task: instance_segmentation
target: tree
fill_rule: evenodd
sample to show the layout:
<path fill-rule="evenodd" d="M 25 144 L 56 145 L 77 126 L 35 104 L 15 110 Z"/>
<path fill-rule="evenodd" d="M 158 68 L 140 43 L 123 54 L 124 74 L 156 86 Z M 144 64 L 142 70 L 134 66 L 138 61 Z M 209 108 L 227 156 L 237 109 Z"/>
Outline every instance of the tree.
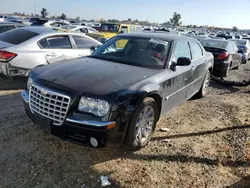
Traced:
<path fill-rule="evenodd" d="M 80 17 L 78 16 L 77 15 L 76 20 L 80 20 Z"/>
<path fill-rule="evenodd" d="M 61 18 L 63 20 L 65 20 L 67 18 L 66 14 L 62 13 Z"/>
<path fill-rule="evenodd" d="M 42 18 L 46 18 L 48 15 L 49 14 L 45 8 L 42 8 L 41 14 L 42 16 Z"/>
<path fill-rule="evenodd" d="M 235 26 L 231 29 L 235 32 L 239 31 L 237 30 L 239 29 Z"/>
<path fill-rule="evenodd" d="M 175 12 L 174 13 L 172 19 L 171 17 L 169 21 L 172 26 L 179 26 L 183 23 L 179 20 L 181 20 L 181 15 Z"/>
<path fill-rule="evenodd" d="M 127 19 L 128 22 L 132 22 L 132 19 L 130 18 Z"/>

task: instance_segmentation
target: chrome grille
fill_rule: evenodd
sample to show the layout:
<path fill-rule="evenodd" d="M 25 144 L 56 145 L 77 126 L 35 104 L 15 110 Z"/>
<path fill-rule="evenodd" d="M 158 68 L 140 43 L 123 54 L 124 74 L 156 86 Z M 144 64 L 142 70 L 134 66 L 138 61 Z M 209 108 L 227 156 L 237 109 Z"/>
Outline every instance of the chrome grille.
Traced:
<path fill-rule="evenodd" d="M 30 87 L 29 94 L 29 104 L 31 112 L 33 113 L 35 112 L 43 116 L 52 120 L 54 125 L 62 125 L 65 119 L 68 109 L 70 101 L 69 97 L 49 90 L 36 86 L 32 84 Z"/>

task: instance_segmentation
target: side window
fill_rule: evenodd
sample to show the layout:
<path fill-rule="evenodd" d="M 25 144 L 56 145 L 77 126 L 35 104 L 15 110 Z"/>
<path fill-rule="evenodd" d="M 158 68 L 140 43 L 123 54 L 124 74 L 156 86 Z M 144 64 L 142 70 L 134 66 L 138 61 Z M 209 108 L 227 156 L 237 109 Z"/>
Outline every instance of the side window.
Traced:
<path fill-rule="evenodd" d="M 122 26 L 120 30 L 121 31 L 123 31 L 123 33 L 128 33 L 128 27 L 126 26 Z"/>
<path fill-rule="evenodd" d="M 229 53 L 232 52 L 230 53 L 234 52 L 233 43 L 232 42 L 228 42 L 227 49 L 227 50 Z"/>
<path fill-rule="evenodd" d="M 237 45 L 233 43 L 233 46 L 234 50 L 238 52 L 239 49 L 238 49 Z"/>
<path fill-rule="evenodd" d="M 43 49 L 48 49 L 49 47 L 50 49 L 49 44 L 46 38 L 43 39 L 38 42 L 39 47 Z"/>
<path fill-rule="evenodd" d="M 135 27 L 133 26 L 129 26 L 130 30 L 130 34 L 131 33 L 135 32 Z"/>
<path fill-rule="evenodd" d="M 59 49 L 71 49 L 72 47 L 69 39 L 68 36 L 57 36 L 59 37 L 55 37 L 47 38 L 48 44 L 50 48 Z"/>
<path fill-rule="evenodd" d="M 76 44 L 77 48 L 89 48 L 93 46 L 98 46 L 98 43 L 91 39 L 86 37 L 76 36 L 72 36 Z"/>
<path fill-rule="evenodd" d="M 178 43 L 177 43 L 175 47 L 174 58 L 174 59 L 172 60 L 177 61 L 179 57 L 186 57 L 191 59 L 190 49 L 188 43 L 186 42 L 180 42 Z"/>
<path fill-rule="evenodd" d="M 87 28 L 82 28 L 80 29 L 81 33 L 88 33 L 88 32 Z"/>
<path fill-rule="evenodd" d="M 192 59 L 196 59 L 202 57 L 203 53 L 203 52 L 199 44 L 195 42 L 190 42 L 191 53 L 192 55 Z"/>
<path fill-rule="evenodd" d="M 3 26 L 1 27 L 0 28 L 0 33 L 2 33 L 10 30 L 15 29 L 15 26 Z"/>
<path fill-rule="evenodd" d="M 142 28 L 140 27 L 136 27 L 136 32 L 142 32 Z"/>

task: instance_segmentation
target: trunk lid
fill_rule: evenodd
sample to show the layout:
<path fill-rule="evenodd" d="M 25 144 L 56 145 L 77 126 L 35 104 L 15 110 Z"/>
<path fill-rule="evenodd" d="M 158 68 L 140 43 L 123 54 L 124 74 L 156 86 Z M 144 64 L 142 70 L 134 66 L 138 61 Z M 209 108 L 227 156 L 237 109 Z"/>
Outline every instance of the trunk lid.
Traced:
<path fill-rule="evenodd" d="M 211 52 L 214 56 L 215 59 L 219 57 L 219 55 L 225 52 L 228 52 L 224 49 L 218 48 L 208 47 L 204 47 L 207 52 Z"/>

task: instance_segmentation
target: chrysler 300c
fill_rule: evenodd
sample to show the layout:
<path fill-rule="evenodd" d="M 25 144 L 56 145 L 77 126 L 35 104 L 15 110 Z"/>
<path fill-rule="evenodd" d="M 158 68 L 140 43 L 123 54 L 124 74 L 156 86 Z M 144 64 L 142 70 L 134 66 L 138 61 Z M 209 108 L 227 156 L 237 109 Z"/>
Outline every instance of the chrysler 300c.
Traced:
<path fill-rule="evenodd" d="M 214 60 L 213 56 L 210 52 L 206 52 L 197 39 L 181 36 L 159 33 L 135 33 L 117 35 L 98 48 L 91 56 L 57 63 L 36 68 L 31 71 L 27 84 L 27 88 L 21 93 L 24 103 L 25 109 L 30 118 L 44 130 L 56 136 L 68 139 L 83 140 L 93 146 L 105 146 L 109 137 L 110 133 L 116 133 L 124 136 L 119 137 L 130 149 L 139 149 L 147 144 L 150 140 L 153 134 L 160 116 L 165 114 L 195 95 L 199 97 L 205 96 L 209 82 Z"/>

